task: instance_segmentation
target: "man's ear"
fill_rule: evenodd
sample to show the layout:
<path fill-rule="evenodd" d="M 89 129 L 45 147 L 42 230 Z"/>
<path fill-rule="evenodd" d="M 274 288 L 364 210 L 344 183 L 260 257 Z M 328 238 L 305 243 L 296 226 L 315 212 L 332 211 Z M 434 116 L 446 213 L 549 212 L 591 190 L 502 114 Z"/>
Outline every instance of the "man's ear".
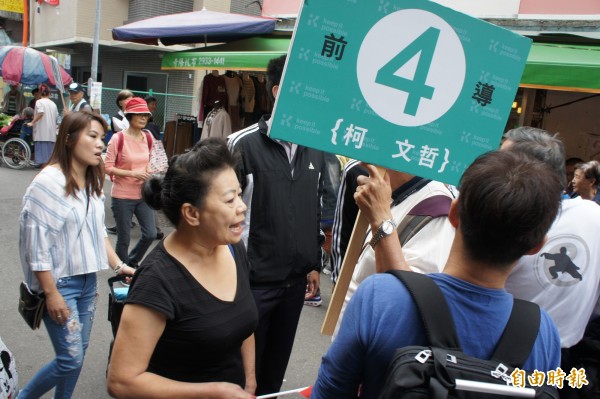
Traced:
<path fill-rule="evenodd" d="M 181 215 L 187 224 L 191 226 L 197 226 L 201 223 L 199 222 L 200 214 L 198 208 L 188 203 L 184 203 L 181 208 Z"/>
<path fill-rule="evenodd" d="M 278 94 L 279 85 L 274 85 L 272 88 L 272 93 L 274 98 L 276 99 Z"/>
<path fill-rule="evenodd" d="M 458 199 L 454 199 L 451 204 L 448 216 L 448 219 L 452 226 L 456 229 L 458 228 L 459 222 L 458 203 Z"/>
<path fill-rule="evenodd" d="M 524 255 L 532 255 L 536 254 L 541 251 L 541 250 L 546 243 L 548 239 L 547 235 L 545 235 L 542 241 Z"/>

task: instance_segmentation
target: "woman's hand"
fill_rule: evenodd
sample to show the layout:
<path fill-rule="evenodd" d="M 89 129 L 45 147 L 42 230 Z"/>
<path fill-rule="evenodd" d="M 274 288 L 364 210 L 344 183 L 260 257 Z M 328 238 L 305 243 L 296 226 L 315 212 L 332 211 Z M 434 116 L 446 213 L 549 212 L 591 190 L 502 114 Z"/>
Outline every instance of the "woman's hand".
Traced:
<path fill-rule="evenodd" d="M 132 280 L 134 274 L 136 270 L 136 269 L 130 266 L 126 265 L 121 269 L 121 270 L 119 274 L 122 275 L 127 275 L 129 276 L 125 278 L 125 283 L 130 284 Z"/>
<path fill-rule="evenodd" d="M 149 179 L 151 176 L 148 172 L 144 171 L 140 171 L 132 170 L 131 173 L 131 177 L 133 177 L 139 180 L 145 181 Z"/>
<path fill-rule="evenodd" d="M 118 275 L 126 275 L 133 276 L 136 270 L 136 269 L 130 266 L 126 265 L 123 265 L 119 271 Z"/>
<path fill-rule="evenodd" d="M 133 276 L 136 270 L 136 269 L 130 266 L 126 265 L 123 265 L 117 274 L 118 275 L 123 275 L 130 276 L 125 278 L 125 283 L 130 284 Z"/>
<path fill-rule="evenodd" d="M 252 378 L 246 377 L 245 388 L 244 386 L 244 391 L 252 395 L 254 395 L 256 390 L 257 385 L 256 382 L 256 378 Z"/>
<path fill-rule="evenodd" d="M 239 386 L 235 384 L 223 382 L 219 382 L 215 384 L 216 397 L 224 399 L 254 399 L 255 397 L 254 395 L 245 391 Z"/>
<path fill-rule="evenodd" d="M 59 291 L 54 291 L 46 294 L 46 308 L 49 314 L 53 321 L 60 325 L 65 324 L 68 319 L 70 313 L 65 301 Z"/>

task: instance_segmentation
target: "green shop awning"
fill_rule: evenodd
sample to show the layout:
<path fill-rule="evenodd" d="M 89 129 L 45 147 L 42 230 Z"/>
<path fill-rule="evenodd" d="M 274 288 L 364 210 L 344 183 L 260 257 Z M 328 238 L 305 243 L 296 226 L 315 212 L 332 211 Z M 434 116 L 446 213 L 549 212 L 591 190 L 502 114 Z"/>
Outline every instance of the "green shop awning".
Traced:
<path fill-rule="evenodd" d="M 254 37 L 220 45 L 179 52 L 169 53 L 163 56 L 161 70 L 234 70 L 265 71 L 268 63 L 271 59 L 287 54 L 290 44 L 290 37 L 271 37 L 267 38 L 261 37 Z"/>
<path fill-rule="evenodd" d="M 521 81 L 521 87 L 569 91 L 600 93 L 600 47 L 592 46 L 544 43 L 533 43 Z M 264 71 L 270 59 L 286 54 L 290 45 L 290 37 L 256 37 L 214 46 L 180 52 L 169 53 L 164 55 L 161 70 L 245 70 Z"/>
<path fill-rule="evenodd" d="M 520 86 L 522 87 L 569 91 L 600 93 L 600 47 L 592 46 L 543 43 L 534 43 L 530 51 Z"/>

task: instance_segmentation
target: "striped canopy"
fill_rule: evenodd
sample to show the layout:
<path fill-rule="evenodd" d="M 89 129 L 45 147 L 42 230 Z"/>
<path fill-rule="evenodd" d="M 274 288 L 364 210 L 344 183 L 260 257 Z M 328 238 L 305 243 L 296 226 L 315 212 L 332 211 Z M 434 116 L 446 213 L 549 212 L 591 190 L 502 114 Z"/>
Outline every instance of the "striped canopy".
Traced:
<path fill-rule="evenodd" d="M 0 74 L 5 82 L 14 83 L 21 83 L 27 85 L 36 85 L 44 83 L 57 87 L 62 91 L 64 85 L 69 84 L 73 79 L 58 63 L 56 59 L 44 53 L 29 47 L 13 46 L 0 46 Z"/>

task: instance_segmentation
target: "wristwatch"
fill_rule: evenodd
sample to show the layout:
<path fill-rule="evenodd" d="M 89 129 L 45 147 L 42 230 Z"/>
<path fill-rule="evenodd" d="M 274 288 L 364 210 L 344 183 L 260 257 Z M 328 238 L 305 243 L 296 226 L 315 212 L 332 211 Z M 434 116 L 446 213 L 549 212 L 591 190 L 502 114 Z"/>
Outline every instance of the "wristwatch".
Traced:
<path fill-rule="evenodd" d="M 394 232 L 397 226 L 395 222 L 391 219 L 387 220 L 384 220 L 379 227 L 373 236 L 370 242 L 370 246 L 374 248 L 377 243 L 384 237 L 388 236 Z"/>

